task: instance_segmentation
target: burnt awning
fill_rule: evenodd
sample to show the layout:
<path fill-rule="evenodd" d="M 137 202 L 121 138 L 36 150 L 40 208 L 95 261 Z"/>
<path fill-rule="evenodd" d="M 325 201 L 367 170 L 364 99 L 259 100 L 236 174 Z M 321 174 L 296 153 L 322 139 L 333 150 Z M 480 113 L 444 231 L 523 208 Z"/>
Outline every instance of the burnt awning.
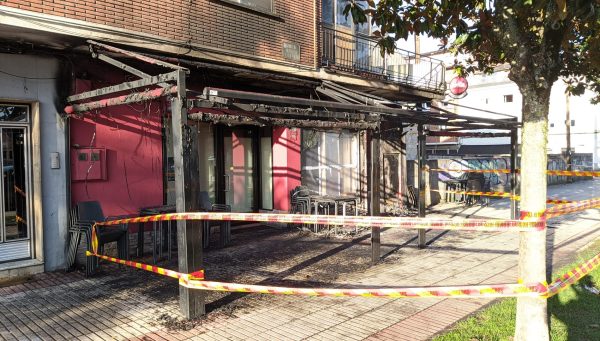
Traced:
<path fill-rule="evenodd" d="M 350 126 L 354 123 L 360 123 L 360 129 L 375 127 L 374 123 L 388 122 L 399 124 L 419 124 L 452 127 L 459 130 L 463 129 L 474 130 L 513 130 L 518 128 L 519 124 L 516 118 L 508 118 L 496 119 L 458 115 L 442 110 L 428 109 L 426 105 L 416 106 L 405 103 L 394 102 L 378 97 L 358 93 L 354 90 L 342 91 L 325 83 L 326 85 L 317 89 L 317 92 L 335 100 L 328 100 L 275 95 L 271 94 L 219 88 L 206 87 L 201 95 L 189 100 L 196 113 L 196 118 L 200 118 L 202 113 L 206 112 L 212 114 L 219 113 L 228 116 L 230 120 L 240 120 L 240 117 L 246 117 L 242 121 L 248 122 L 252 120 L 260 121 L 263 117 L 264 121 L 283 120 L 299 120 L 320 121 L 345 123 L 344 126 Z M 281 123 L 293 123 L 285 121 Z"/>

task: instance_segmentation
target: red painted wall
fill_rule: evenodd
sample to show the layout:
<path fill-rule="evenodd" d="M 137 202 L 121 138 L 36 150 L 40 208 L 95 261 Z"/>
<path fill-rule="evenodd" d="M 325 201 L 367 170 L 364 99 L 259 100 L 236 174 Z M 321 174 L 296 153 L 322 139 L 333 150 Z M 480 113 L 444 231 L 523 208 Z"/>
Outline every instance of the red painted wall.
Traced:
<path fill-rule="evenodd" d="M 82 181 L 72 181 L 71 194 L 73 204 L 82 201 L 96 200 L 100 202 L 105 215 L 137 214 L 141 207 L 163 205 L 163 170 L 161 120 L 164 106 L 161 102 L 156 101 L 146 104 L 126 105 L 118 106 L 86 114 L 81 118 L 70 118 L 70 141 L 72 154 L 78 149 L 92 146 L 96 148 L 106 148 L 106 180 Z M 84 91 L 89 87 L 96 88 L 122 82 L 120 75 L 107 70 L 96 70 L 88 68 L 90 81 L 76 81 L 76 93 Z M 91 168 L 100 166 L 90 163 Z"/>
<path fill-rule="evenodd" d="M 290 203 L 289 192 L 294 188 L 301 184 L 301 136 L 300 129 L 292 129 L 277 127 L 273 129 L 273 181 L 274 209 L 288 211 L 290 208 Z"/>

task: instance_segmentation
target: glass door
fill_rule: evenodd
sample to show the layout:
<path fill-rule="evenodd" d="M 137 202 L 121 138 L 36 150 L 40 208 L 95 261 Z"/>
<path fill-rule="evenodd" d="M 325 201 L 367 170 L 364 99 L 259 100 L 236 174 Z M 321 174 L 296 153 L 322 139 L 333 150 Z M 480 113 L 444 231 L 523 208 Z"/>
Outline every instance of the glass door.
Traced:
<path fill-rule="evenodd" d="M 2 148 L 2 154 L 0 160 L 0 165 L 3 170 L 3 179 L 0 185 L 1 196 L 0 201 L 0 263 L 15 260 L 32 258 L 31 237 L 30 193 L 28 127 L 15 125 L 11 127 L 10 123 L 6 125 L 0 125 L 0 144 Z M 28 112 L 28 106 L 14 106 L 0 105 L 0 120 L 12 117 L 11 121 L 22 121 L 27 122 Z M 15 116 L 16 112 L 22 113 Z"/>
<path fill-rule="evenodd" d="M 225 203 L 231 206 L 233 212 L 251 212 L 255 211 L 257 202 L 256 197 L 257 169 L 256 165 L 255 152 L 257 149 L 257 144 L 258 134 L 255 128 L 249 127 L 243 128 L 228 128 L 224 129 L 223 139 L 224 151 L 224 181 Z"/>

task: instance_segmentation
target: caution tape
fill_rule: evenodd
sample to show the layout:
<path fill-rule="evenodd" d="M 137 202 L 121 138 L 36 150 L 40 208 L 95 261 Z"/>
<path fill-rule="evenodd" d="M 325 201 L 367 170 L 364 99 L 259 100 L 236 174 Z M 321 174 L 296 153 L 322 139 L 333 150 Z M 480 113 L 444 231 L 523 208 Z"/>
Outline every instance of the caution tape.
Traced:
<path fill-rule="evenodd" d="M 107 226 L 134 223 L 141 223 L 163 221 L 186 220 L 240 221 L 247 222 L 288 223 L 301 224 L 319 224 L 326 225 L 391 228 L 418 229 L 449 230 L 490 231 L 505 231 L 525 232 L 535 230 L 542 230 L 546 227 L 544 222 L 512 220 L 486 219 L 436 219 L 401 217 L 357 216 L 313 215 L 289 214 L 254 213 L 214 212 L 193 212 L 191 213 L 175 213 L 115 220 L 95 223 L 99 226 Z"/>
<path fill-rule="evenodd" d="M 520 200 L 520 195 L 512 195 L 512 193 L 506 192 L 493 192 L 471 191 L 466 191 L 444 190 L 430 190 L 434 192 L 465 195 L 482 196 L 495 197 L 506 198 L 510 198 L 514 200 Z M 573 201 L 566 200 L 560 199 L 548 198 L 546 202 L 548 204 L 562 204 L 573 203 Z"/>
<path fill-rule="evenodd" d="M 203 270 L 189 274 L 186 274 L 152 265 L 126 260 L 121 259 L 104 255 L 93 253 L 89 251 L 85 251 L 87 256 L 94 256 L 104 260 L 123 265 L 147 271 L 161 275 L 177 279 L 190 280 L 188 279 L 200 280 L 204 280 L 204 272 Z"/>
<path fill-rule="evenodd" d="M 345 297 L 402 298 L 430 298 L 434 297 L 453 298 L 475 298 L 487 297 L 491 298 L 502 297 L 535 296 L 544 296 L 547 291 L 547 286 L 543 283 L 527 285 L 523 284 L 509 284 L 466 286 L 434 287 L 395 288 L 297 288 L 230 283 L 181 279 L 180 285 L 193 289 L 227 292 L 255 293 L 266 294 L 285 295 Z"/>
<path fill-rule="evenodd" d="M 521 211 L 520 214 L 520 219 L 526 221 L 532 221 L 540 220 L 545 221 L 547 218 L 547 211 L 535 212 Z"/>
<path fill-rule="evenodd" d="M 466 191 L 444 190 L 432 190 L 430 191 L 436 192 L 440 192 L 454 194 L 468 195 L 479 196 L 500 197 L 505 198 L 518 198 L 515 200 L 518 200 L 519 196 L 513 196 L 511 193 L 507 192 L 493 192 L 471 191 Z"/>
<path fill-rule="evenodd" d="M 15 220 L 18 224 L 20 222 L 24 224 L 27 224 L 26 220 L 20 216 L 19 215 L 15 215 Z"/>
<path fill-rule="evenodd" d="M 435 168 L 433 169 L 429 169 L 430 171 L 445 172 L 453 172 L 474 173 L 486 173 L 505 174 L 510 174 L 512 170 L 508 169 L 451 169 L 439 168 Z M 518 173 L 518 170 L 515 171 Z"/>
<path fill-rule="evenodd" d="M 549 175 L 570 176 L 595 177 L 600 176 L 600 171 L 576 171 L 556 170 L 548 170 L 547 173 Z"/>
<path fill-rule="evenodd" d="M 432 169 L 428 169 L 431 171 L 444 172 L 452 172 L 475 173 L 484 173 L 507 174 L 511 174 L 512 171 L 509 169 L 455 169 L 437 168 Z M 600 171 L 578 171 L 556 170 L 546 170 L 547 175 L 569 176 L 594 177 L 600 177 Z M 514 173 L 520 173 L 520 169 L 516 169 Z"/>
<path fill-rule="evenodd" d="M 558 204 L 552 207 L 547 210 L 547 218 L 555 217 L 578 212 L 593 208 L 600 207 L 600 198 L 595 199 L 591 199 L 579 201 L 576 201 L 564 204 Z"/>
<path fill-rule="evenodd" d="M 573 203 L 573 201 L 567 200 L 562 199 L 548 198 L 546 202 L 548 204 L 564 204 Z"/>
<path fill-rule="evenodd" d="M 548 289 L 547 297 L 551 297 L 559 293 L 580 280 L 592 271 L 600 266 L 600 254 L 597 255 L 557 278 L 553 282 L 549 284 Z"/>
<path fill-rule="evenodd" d="M 14 189 L 15 193 L 17 193 L 24 197 L 26 197 L 26 193 L 20 188 L 18 186 L 14 185 Z"/>
<path fill-rule="evenodd" d="M 160 275 L 178 279 L 181 286 L 194 289 L 213 291 L 286 295 L 343 297 L 404 298 L 431 298 L 435 297 L 450 298 L 486 298 L 530 296 L 543 296 L 547 294 L 547 285 L 540 283 L 527 285 L 519 283 L 515 284 L 482 285 L 466 286 L 395 288 L 297 288 L 233 283 L 209 281 L 204 281 L 205 275 L 203 270 L 190 274 L 186 274 L 155 266 L 108 256 L 86 251 L 86 256 L 94 256 L 115 263 L 151 272 Z"/>

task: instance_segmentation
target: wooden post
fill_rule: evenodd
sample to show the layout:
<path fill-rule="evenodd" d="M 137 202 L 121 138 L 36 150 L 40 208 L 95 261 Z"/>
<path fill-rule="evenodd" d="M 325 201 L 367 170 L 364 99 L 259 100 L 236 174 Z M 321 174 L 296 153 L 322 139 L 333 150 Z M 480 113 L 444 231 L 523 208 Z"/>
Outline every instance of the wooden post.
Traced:
<path fill-rule="evenodd" d="M 519 193 L 518 188 L 518 176 L 517 172 L 518 162 L 518 133 L 516 129 L 511 131 L 511 154 L 510 158 L 511 182 L 511 219 L 518 219 L 520 215 L 519 214 L 519 203 L 516 197 Z"/>
<path fill-rule="evenodd" d="M 199 211 L 199 187 L 198 178 L 199 170 L 198 147 L 198 131 L 197 126 L 189 126 L 187 121 L 186 72 L 180 69 L 177 79 L 177 94 L 172 101 L 171 110 L 175 177 L 176 203 L 177 212 L 190 212 Z M 202 233 L 201 222 L 195 221 L 178 221 L 177 226 L 179 271 L 183 273 L 191 273 L 202 269 Z M 205 314 L 204 291 L 191 289 L 180 286 L 180 309 L 186 318 L 196 318 Z"/>
<path fill-rule="evenodd" d="M 379 131 L 374 131 L 370 140 L 370 159 L 371 167 L 369 177 L 370 175 L 370 194 L 369 201 L 371 202 L 370 211 L 370 216 L 378 216 L 380 213 L 380 183 L 381 178 L 380 145 L 381 136 Z M 371 239 L 372 251 L 372 263 L 375 264 L 379 262 L 380 256 L 380 227 L 372 227 Z"/>
<path fill-rule="evenodd" d="M 419 217 L 425 218 L 426 214 L 426 191 L 425 168 L 427 164 L 426 143 L 426 136 L 424 130 L 423 124 L 418 124 L 418 188 L 419 192 L 418 201 L 418 205 Z M 423 249 L 426 245 L 426 229 L 418 229 L 418 247 Z"/>

